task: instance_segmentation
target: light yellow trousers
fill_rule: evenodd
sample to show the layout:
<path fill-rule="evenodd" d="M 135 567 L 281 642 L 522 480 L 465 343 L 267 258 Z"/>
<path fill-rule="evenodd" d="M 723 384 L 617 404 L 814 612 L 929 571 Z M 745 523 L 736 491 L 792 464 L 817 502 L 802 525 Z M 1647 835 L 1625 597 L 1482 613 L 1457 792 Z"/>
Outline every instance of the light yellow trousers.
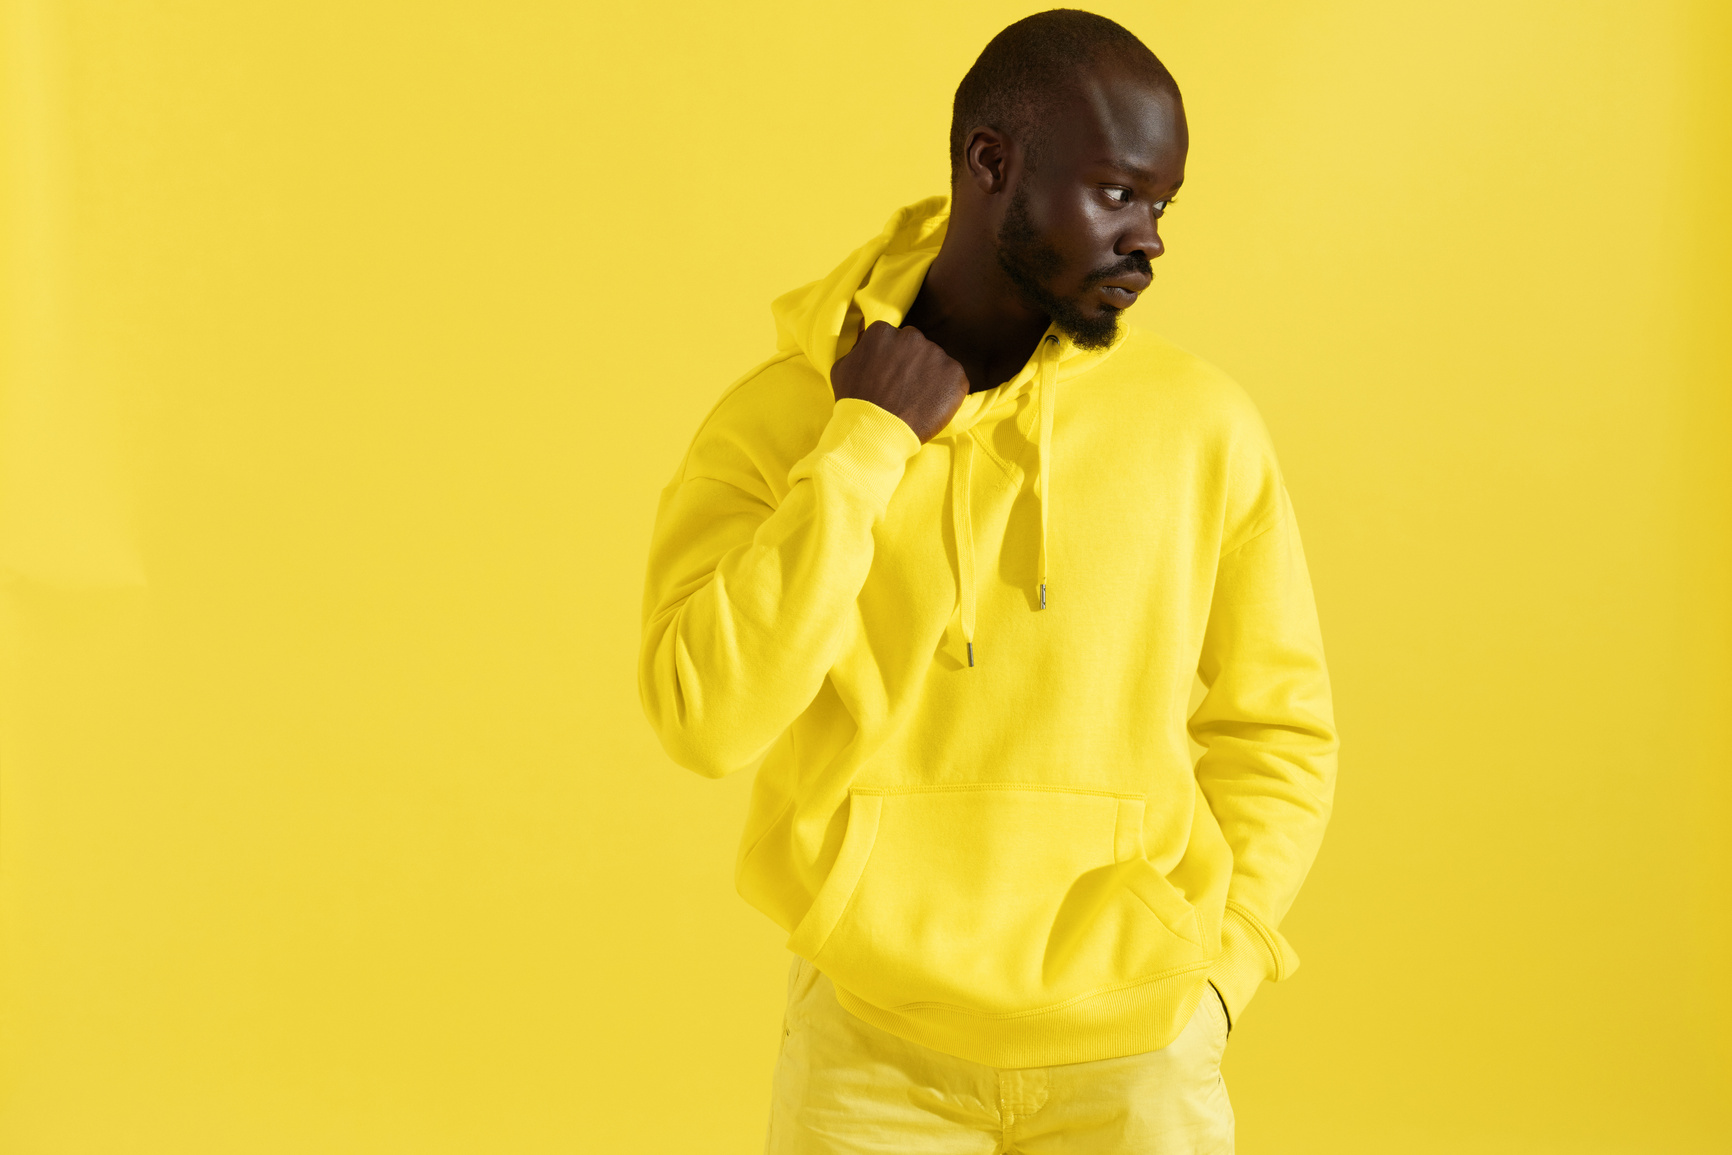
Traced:
<path fill-rule="evenodd" d="M 1224 1008 L 1211 985 L 1182 1033 L 1162 1050 L 1115 1058 L 1040 1068 L 1002 1069 L 975 1063 L 907 1041 L 857 1019 L 839 1005 L 829 978 L 798 956 L 791 966 L 782 1046 L 774 1076 L 766 1155 L 1232 1155 L 1234 1118 L 1219 1068 L 1229 1026 Z"/>

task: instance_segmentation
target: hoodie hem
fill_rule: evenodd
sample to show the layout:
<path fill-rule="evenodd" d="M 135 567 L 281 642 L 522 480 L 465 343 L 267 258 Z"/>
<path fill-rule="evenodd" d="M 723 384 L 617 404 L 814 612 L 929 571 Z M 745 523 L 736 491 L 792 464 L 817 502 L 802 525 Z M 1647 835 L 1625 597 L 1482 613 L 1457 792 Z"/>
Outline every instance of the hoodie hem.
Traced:
<path fill-rule="evenodd" d="M 1042 1067 L 1104 1059 L 1158 1050 L 1168 1045 L 1184 1028 L 1207 986 L 1207 963 L 1177 969 L 1146 980 L 1070 1000 L 1060 1006 L 1009 1016 L 982 1016 L 940 1004 L 916 1004 L 892 1010 L 873 1006 L 836 984 L 836 996 L 843 1007 L 863 1021 L 912 1042 L 971 1061 L 1000 1068 Z"/>

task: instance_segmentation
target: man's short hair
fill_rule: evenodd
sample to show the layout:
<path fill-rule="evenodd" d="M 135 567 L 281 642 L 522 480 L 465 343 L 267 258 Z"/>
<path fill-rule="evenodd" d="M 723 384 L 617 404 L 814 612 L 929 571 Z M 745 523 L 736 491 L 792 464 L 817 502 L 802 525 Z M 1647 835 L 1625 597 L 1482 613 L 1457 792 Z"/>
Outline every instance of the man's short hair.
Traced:
<path fill-rule="evenodd" d="M 1032 15 L 1009 25 L 991 40 L 963 78 L 956 91 L 950 135 L 952 184 L 962 175 L 967 136 L 974 128 L 989 127 L 1016 140 L 1026 151 L 1031 166 L 1048 134 L 1047 114 L 1081 71 L 1094 62 L 1110 59 L 1130 66 L 1154 85 L 1178 93 L 1178 86 L 1164 65 L 1133 33 L 1106 17 L 1076 9 L 1054 9 Z"/>

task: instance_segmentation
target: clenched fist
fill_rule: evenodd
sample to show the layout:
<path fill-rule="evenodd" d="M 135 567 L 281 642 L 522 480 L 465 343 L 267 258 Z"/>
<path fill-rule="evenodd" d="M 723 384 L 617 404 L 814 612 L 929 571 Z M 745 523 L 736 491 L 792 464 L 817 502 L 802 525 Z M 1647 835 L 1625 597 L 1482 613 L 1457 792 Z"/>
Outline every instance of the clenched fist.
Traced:
<path fill-rule="evenodd" d="M 924 444 L 948 423 L 969 391 L 965 372 L 958 363 L 916 329 L 908 327 L 897 328 L 879 320 L 866 328 L 850 352 L 833 364 L 831 378 L 835 398 L 853 397 L 869 401 L 902 418 Z"/>

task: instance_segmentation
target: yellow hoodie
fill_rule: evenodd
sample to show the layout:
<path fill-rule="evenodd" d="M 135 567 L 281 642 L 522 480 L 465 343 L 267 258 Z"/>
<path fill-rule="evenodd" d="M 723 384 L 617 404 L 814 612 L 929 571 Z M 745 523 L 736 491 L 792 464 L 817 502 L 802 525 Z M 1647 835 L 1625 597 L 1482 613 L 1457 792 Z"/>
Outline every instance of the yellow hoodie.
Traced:
<path fill-rule="evenodd" d="M 1314 603 L 1292 510 L 1266 431 L 1248 397 L 1222 373 L 1157 337 L 1124 328 L 1109 350 L 1085 351 L 1053 329 L 1013 380 L 969 395 L 948 425 L 923 446 L 904 420 L 863 399 L 834 400 L 828 372 L 867 323 L 900 323 L 944 237 L 948 197 L 908 205 L 829 276 L 775 301 L 781 351 L 728 388 L 704 420 L 661 496 L 647 570 L 638 676 L 642 707 L 671 758 L 706 776 L 759 766 L 737 862 L 739 892 L 791 934 L 787 945 L 831 977 L 847 1010 L 903 1038 L 996 1067 L 1047 1066 L 1159 1049 L 1178 1035 L 1211 979 L 1235 1020 L 1261 981 L 1290 974 L 1298 960 L 1277 929 L 1313 861 L 1331 807 L 1337 743 Z M 1208 691 L 1187 720 L 1194 675 Z M 1186 728 L 1206 752 L 1192 765 Z"/>

